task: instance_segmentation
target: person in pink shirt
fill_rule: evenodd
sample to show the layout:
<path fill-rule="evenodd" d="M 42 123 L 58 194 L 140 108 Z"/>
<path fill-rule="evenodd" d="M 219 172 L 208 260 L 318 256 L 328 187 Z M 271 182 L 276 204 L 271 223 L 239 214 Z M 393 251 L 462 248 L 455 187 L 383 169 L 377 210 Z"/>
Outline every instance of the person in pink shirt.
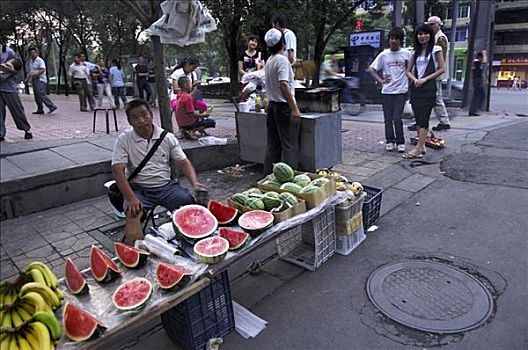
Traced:
<path fill-rule="evenodd" d="M 178 85 L 181 90 L 178 94 L 175 108 L 177 124 L 182 131 L 184 136 L 189 139 L 195 140 L 199 137 L 196 135 L 197 131 L 200 135 L 207 135 L 204 129 L 213 128 L 216 126 L 216 122 L 212 119 L 208 118 L 209 114 L 206 107 L 201 106 L 197 106 L 193 98 L 190 93 L 192 89 L 191 81 L 185 76 L 181 76 L 178 80 Z"/>

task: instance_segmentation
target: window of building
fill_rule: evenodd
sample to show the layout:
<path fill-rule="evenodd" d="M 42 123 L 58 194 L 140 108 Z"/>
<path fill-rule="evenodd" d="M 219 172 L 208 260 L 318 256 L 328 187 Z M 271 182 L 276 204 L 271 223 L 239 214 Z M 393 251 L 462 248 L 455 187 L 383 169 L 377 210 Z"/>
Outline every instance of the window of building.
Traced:
<path fill-rule="evenodd" d="M 458 14 L 458 18 L 469 18 L 470 16 L 470 6 L 468 5 L 460 5 L 459 8 Z"/>
<path fill-rule="evenodd" d="M 456 35 L 456 41 L 459 42 L 466 42 L 468 38 L 468 28 L 457 28 Z"/>

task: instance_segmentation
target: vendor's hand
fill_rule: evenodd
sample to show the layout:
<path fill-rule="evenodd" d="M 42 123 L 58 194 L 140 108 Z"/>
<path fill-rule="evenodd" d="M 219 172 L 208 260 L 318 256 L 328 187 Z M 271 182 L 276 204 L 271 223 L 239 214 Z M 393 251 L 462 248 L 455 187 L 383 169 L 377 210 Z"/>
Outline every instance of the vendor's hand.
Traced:
<path fill-rule="evenodd" d="M 197 189 L 202 189 L 208 191 L 208 187 L 206 185 L 196 182 L 198 183 L 195 183 L 192 187 L 193 192 L 196 192 Z"/>
<path fill-rule="evenodd" d="M 130 199 L 128 199 L 127 216 L 129 215 L 133 217 L 135 217 L 139 215 L 143 212 L 143 206 L 136 196 L 132 196 L 134 197 Z"/>

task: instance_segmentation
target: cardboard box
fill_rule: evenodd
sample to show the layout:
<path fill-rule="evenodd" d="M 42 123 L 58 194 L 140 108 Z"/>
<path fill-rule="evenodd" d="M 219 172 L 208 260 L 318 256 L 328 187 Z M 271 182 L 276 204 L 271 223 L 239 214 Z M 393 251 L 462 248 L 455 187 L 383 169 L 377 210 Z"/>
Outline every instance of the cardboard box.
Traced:
<path fill-rule="evenodd" d="M 306 202 L 303 200 L 299 200 L 299 203 L 293 207 L 289 208 L 280 212 L 273 212 L 274 220 L 275 224 L 285 221 L 295 216 L 302 214 L 306 212 Z M 229 206 L 237 209 L 243 213 L 248 211 L 255 210 L 253 209 L 242 205 L 234 201 L 230 197 L 227 200 Z"/>
<path fill-rule="evenodd" d="M 363 216 L 361 211 L 348 220 L 343 224 L 337 224 L 336 222 L 336 235 L 339 236 L 347 236 L 351 235 L 355 232 L 361 227 L 362 229 L 363 223 Z"/>
<path fill-rule="evenodd" d="M 285 192 L 289 192 L 293 194 L 306 202 L 306 207 L 308 210 L 316 207 L 325 200 L 335 195 L 336 193 L 335 184 L 335 180 L 329 179 L 330 181 L 325 184 L 319 188 L 319 191 L 311 193 L 300 193 L 288 191 L 271 187 L 262 183 L 268 178 L 266 177 L 258 182 L 257 183 L 257 188 L 267 191 L 275 191 L 279 193 Z M 295 175 L 303 174 L 307 174 L 313 181 L 318 178 L 325 177 L 316 174 L 299 172 L 295 171 Z"/>

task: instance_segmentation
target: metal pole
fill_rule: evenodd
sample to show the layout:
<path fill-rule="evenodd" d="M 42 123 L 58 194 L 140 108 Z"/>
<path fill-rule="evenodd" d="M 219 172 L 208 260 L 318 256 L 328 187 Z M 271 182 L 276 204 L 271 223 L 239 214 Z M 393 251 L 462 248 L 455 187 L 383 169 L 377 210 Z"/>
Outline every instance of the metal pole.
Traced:
<path fill-rule="evenodd" d="M 394 3 L 393 7 L 394 21 L 394 27 L 402 27 L 402 0 L 395 0 Z M 402 43 L 401 43 L 402 45 L 404 44 Z"/>
<path fill-rule="evenodd" d="M 425 21 L 425 13 L 424 15 L 425 9 L 425 0 L 417 0 L 416 3 L 416 25 L 423 24 Z"/>
<path fill-rule="evenodd" d="M 448 70 L 449 72 L 447 84 L 447 95 L 450 100 L 452 100 L 451 90 L 452 86 L 453 72 L 456 78 L 456 72 L 454 72 L 455 66 L 455 47 L 456 35 L 457 21 L 459 6 L 459 0 L 453 0 L 453 9 L 452 14 L 453 12 L 451 27 L 451 31 L 449 47 L 449 52 L 448 50 L 449 58 L 449 65 Z"/>

